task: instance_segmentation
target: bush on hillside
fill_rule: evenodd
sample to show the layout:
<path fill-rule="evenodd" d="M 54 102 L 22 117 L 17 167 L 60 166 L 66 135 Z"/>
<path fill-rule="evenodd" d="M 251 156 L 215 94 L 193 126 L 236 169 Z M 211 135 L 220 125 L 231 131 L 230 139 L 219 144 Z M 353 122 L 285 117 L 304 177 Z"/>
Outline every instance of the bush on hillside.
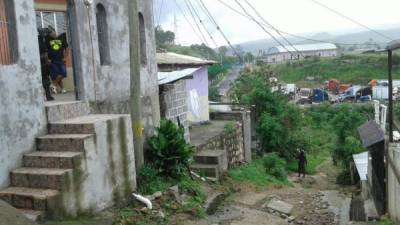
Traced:
<path fill-rule="evenodd" d="M 276 153 L 271 153 L 264 158 L 264 166 L 267 174 L 271 175 L 272 176 L 281 181 L 286 181 L 287 179 L 286 165 L 286 161 L 284 159 L 280 158 L 278 154 Z"/>

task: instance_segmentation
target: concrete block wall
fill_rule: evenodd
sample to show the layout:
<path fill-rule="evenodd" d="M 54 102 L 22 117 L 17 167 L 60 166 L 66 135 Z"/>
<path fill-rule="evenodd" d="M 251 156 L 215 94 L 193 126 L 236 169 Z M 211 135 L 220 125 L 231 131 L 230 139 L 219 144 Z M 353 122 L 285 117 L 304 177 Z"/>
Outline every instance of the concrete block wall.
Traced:
<path fill-rule="evenodd" d="M 171 120 L 177 124 L 178 124 L 178 117 L 180 124 L 185 128 L 185 139 L 190 143 L 189 127 L 189 123 L 187 119 L 188 109 L 187 101 L 186 82 L 185 80 L 181 80 L 170 84 L 162 85 L 161 90 L 160 97 L 160 101 L 161 115 L 165 118 Z"/>
<path fill-rule="evenodd" d="M 244 158 L 246 162 L 250 163 L 252 160 L 252 151 L 251 147 L 252 139 L 252 124 L 251 111 L 234 111 L 230 112 L 211 112 L 210 115 L 211 120 L 224 120 L 239 121 L 242 125 L 243 138 L 244 152 Z"/>

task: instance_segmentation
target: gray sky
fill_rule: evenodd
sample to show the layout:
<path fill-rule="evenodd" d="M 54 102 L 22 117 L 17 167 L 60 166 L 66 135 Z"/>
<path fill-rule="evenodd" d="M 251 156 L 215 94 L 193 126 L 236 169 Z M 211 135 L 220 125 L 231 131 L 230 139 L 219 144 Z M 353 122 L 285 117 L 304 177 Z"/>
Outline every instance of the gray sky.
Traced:
<path fill-rule="evenodd" d="M 266 20 L 277 28 L 281 30 L 296 34 L 315 32 L 340 32 L 362 31 L 363 28 L 317 5 L 310 0 L 247 0 L 256 7 Z M 320 2 L 370 27 L 375 28 L 400 26 L 400 0 L 317 0 Z M 232 43 L 237 43 L 268 38 L 267 34 L 253 22 L 231 11 L 216 0 L 203 0 L 207 7 L 215 18 Z M 175 31 L 177 27 L 177 33 L 178 43 L 184 45 L 188 45 L 201 42 L 176 5 L 176 1 L 192 24 L 195 25 L 185 4 L 184 0 L 154 0 L 155 23 L 161 25 L 164 29 Z M 206 16 L 199 6 L 199 0 L 189 0 L 195 5 L 196 9 L 201 16 L 208 29 L 216 40 L 218 45 L 226 45 L 226 43 L 211 22 Z M 221 0 L 240 11 L 242 9 L 236 4 L 235 0 Z M 254 17 L 256 16 L 252 10 L 247 6 L 248 12 L 252 12 Z M 238 0 L 244 5 L 246 5 L 244 0 Z M 176 17 L 176 22 L 177 26 L 173 25 Z M 206 31 L 202 31 L 206 36 Z"/>

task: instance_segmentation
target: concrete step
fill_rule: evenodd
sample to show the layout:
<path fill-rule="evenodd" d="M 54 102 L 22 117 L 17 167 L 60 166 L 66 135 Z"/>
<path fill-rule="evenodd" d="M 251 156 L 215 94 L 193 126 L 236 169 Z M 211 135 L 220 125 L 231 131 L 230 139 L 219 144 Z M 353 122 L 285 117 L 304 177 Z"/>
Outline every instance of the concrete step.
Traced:
<path fill-rule="evenodd" d="M 192 170 L 202 176 L 214 178 L 218 179 L 220 178 L 220 174 L 219 165 L 217 164 L 207 164 L 195 163 L 190 166 L 190 167 Z"/>
<path fill-rule="evenodd" d="M 88 103 L 86 102 L 81 101 L 61 102 L 53 101 L 55 102 L 46 102 L 45 105 L 47 117 L 48 122 L 51 123 L 58 121 L 84 116 L 90 114 L 90 107 Z"/>
<path fill-rule="evenodd" d="M 111 115 L 105 114 L 91 114 L 93 115 L 88 115 L 60 121 L 54 122 L 48 125 L 48 130 L 49 134 L 95 134 L 95 124 L 97 123 L 120 118 L 124 115 L 113 114 L 115 115 L 109 114 Z"/>
<path fill-rule="evenodd" d="M 79 152 L 61 152 L 41 151 L 29 153 L 24 155 L 23 159 L 23 163 L 24 167 L 43 168 L 50 168 L 69 169 L 73 169 L 79 166 L 80 161 L 83 157 L 83 153 Z"/>
<path fill-rule="evenodd" d="M 59 151 L 76 152 L 80 152 L 84 151 L 84 144 L 85 140 L 94 136 L 93 134 L 50 134 L 52 135 L 47 135 L 37 138 L 37 147 L 39 151 Z"/>
<path fill-rule="evenodd" d="M 59 191 L 55 190 L 43 189 L 36 189 L 21 187 L 10 187 L 1 191 L 0 192 L 0 199 L 17 208 L 24 209 L 39 211 L 44 211 L 48 209 L 49 204 L 51 204 L 51 201 L 55 201 L 55 198 L 59 195 Z"/>
<path fill-rule="evenodd" d="M 218 164 L 221 172 L 226 171 L 228 168 L 226 151 L 222 150 L 204 150 L 206 151 L 201 151 L 195 154 L 194 156 L 194 160 L 196 163 L 203 164 Z"/>
<path fill-rule="evenodd" d="M 45 212 L 43 211 L 34 210 L 26 209 L 18 209 L 16 210 L 30 220 L 36 222 L 44 219 L 45 217 Z"/>
<path fill-rule="evenodd" d="M 11 181 L 11 185 L 17 187 L 23 187 L 43 189 L 50 189 L 61 190 L 61 189 L 66 181 L 67 176 L 72 173 L 72 169 L 59 169 L 37 168 L 20 168 L 15 170 L 10 173 Z"/>

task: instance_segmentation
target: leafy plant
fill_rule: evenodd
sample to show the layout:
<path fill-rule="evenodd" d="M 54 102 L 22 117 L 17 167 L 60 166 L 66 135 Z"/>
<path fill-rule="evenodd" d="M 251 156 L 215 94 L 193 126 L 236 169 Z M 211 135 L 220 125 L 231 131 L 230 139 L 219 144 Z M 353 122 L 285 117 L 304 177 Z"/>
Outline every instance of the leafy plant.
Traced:
<path fill-rule="evenodd" d="M 138 192 L 142 194 L 152 194 L 158 191 L 162 191 L 166 189 L 169 185 L 169 182 L 165 179 L 159 176 L 158 172 L 159 171 L 149 164 L 144 164 L 139 170 L 137 175 L 138 187 Z"/>
<path fill-rule="evenodd" d="M 283 181 L 287 180 L 287 173 L 285 169 L 286 167 L 286 161 L 283 159 L 279 157 L 277 153 L 272 153 L 264 157 L 264 165 L 266 172 L 266 173 L 271 175 L 277 179 Z"/>
<path fill-rule="evenodd" d="M 146 152 L 146 158 L 159 173 L 168 177 L 177 178 L 181 177 L 188 172 L 188 168 L 189 164 L 192 159 L 194 151 L 194 147 L 187 143 L 184 137 L 184 128 L 179 127 L 169 120 L 161 120 L 160 126 L 157 130 L 157 134 L 148 140 L 148 144 L 149 148 Z"/>

